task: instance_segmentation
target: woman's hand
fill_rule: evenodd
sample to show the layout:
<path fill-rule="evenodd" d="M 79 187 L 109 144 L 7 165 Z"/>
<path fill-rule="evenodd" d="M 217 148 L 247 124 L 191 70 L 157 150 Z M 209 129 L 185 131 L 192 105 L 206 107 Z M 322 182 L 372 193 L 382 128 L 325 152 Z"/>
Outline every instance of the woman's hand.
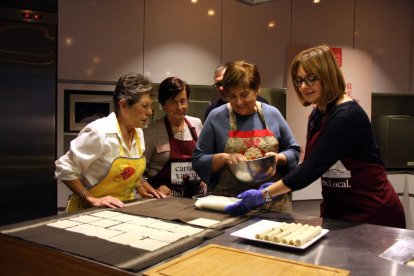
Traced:
<path fill-rule="evenodd" d="M 73 180 L 64 180 L 63 183 L 69 187 L 72 191 L 75 194 L 79 196 L 81 200 L 82 200 L 86 203 L 94 207 L 99 207 L 120 208 L 125 207 L 125 204 L 120 200 L 116 198 L 111 196 L 107 196 L 99 198 L 93 196 L 78 178 Z"/>
<path fill-rule="evenodd" d="M 277 166 L 283 166 L 287 165 L 287 158 L 284 154 L 280 154 L 275 152 L 267 152 L 266 154 L 265 152 L 265 157 L 272 156 L 274 156 L 276 163 Z"/>
<path fill-rule="evenodd" d="M 205 182 L 201 181 L 199 185 L 199 189 L 203 189 L 205 190 L 209 187 L 208 186 Z"/>
<path fill-rule="evenodd" d="M 165 185 L 162 185 L 156 189 L 157 192 L 158 190 L 158 192 L 163 194 L 167 196 L 170 196 L 171 194 L 171 189 L 167 188 L 169 187 Z"/>
<path fill-rule="evenodd" d="M 235 164 L 248 161 L 247 160 L 247 158 L 243 155 L 239 153 L 235 153 L 231 154 L 227 154 L 226 158 L 225 159 L 225 163 L 228 164 Z"/>
<path fill-rule="evenodd" d="M 138 185 L 136 188 L 137 193 L 143 198 L 157 198 L 162 199 L 167 197 L 167 194 L 164 193 L 153 188 L 147 181 L 143 181 L 142 184 Z"/>
<path fill-rule="evenodd" d="M 238 195 L 237 198 L 242 199 L 242 200 L 225 207 L 225 209 L 224 210 L 232 215 L 240 215 L 245 213 L 256 207 L 261 205 L 264 204 L 263 192 L 261 189 L 257 190 L 253 189 L 250 189 Z"/>
<path fill-rule="evenodd" d="M 107 207 L 116 209 L 117 208 L 122 208 L 126 206 L 122 201 L 116 198 L 111 196 L 107 196 L 99 198 L 94 197 L 91 195 L 86 195 L 84 198 L 84 200 L 94 207 Z"/>
<path fill-rule="evenodd" d="M 237 153 L 232 154 L 224 153 L 217 153 L 213 155 L 212 164 L 212 173 L 216 173 L 217 171 L 221 169 L 227 164 L 231 164 L 243 162 L 247 161 L 247 158 L 241 154 Z"/>

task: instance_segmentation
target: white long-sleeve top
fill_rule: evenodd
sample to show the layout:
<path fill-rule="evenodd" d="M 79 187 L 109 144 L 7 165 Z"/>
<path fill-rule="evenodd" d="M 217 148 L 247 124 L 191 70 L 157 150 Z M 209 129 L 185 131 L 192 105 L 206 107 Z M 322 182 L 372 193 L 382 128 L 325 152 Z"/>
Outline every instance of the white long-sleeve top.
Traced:
<path fill-rule="evenodd" d="M 57 179 L 64 180 L 70 180 L 79 179 L 90 188 L 101 181 L 107 174 L 114 159 L 120 156 L 120 141 L 124 140 L 118 131 L 116 114 L 113 112 L 106 117 L 98 119 L 84 127 L 75 139 L 71 141 L 69 151 L 61 157 L 55 162 L 56 166 L 55 175 Z M 138 153 L 135 139 L 132 143 L 131 149 L 128 149 L 122 141 L 125 156 L 136 158 L 143 156 Z M 141 146 L 141 154 L 145 149 L 145 143 L 142 129 L 136 128 Z"/>

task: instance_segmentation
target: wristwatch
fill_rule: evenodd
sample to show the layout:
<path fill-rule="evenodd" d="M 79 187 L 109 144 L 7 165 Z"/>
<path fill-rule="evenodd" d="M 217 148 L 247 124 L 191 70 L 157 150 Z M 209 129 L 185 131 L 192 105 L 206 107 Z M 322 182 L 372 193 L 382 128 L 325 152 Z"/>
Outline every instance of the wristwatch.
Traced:
<path fill-rule="evenodd" d="M 266 204 L 267 203 L 268 203 L 272 201 L 272 198 L 267 188 L 263 188 L 265 189 L 262 189 L 262 192 L 263 198 Z"/>

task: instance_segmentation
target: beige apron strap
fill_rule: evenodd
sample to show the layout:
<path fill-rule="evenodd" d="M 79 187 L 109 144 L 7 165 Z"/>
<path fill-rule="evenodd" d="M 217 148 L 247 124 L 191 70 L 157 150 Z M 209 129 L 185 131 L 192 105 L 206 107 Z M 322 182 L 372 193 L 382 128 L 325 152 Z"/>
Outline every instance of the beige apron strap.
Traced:
<path fill-rule="evenodd" d="M 262 121 L 266 128 L 267 129 L 269 129 L 265 119 L 261 104 L 260 102 L 256 101 L 256 107 L 259 115 Z"/>
<path fill-rule="evenodd" d="M 237 123 L 235 113 L 234 114 L 233 109 L 230 103 L 227 103 L 227 107 L 229 111 L 229 118 L 230 130 L 233 131 L 237 130 Z"/>
<path fill-rule="evenodd" d="M 237 123 L 236 116 L 234 112 L 232 107 L 231 107 L 230 103 L 227 103 L 227 106 L 229 110 L 229 114 L 230 130 L 233 131 L 237 130 Z M 263 124 L 265 125 L 266 129 L 269 129 L 265 119 L 263 111 L 260 102 L 256 101 L 255 105 L 260 118 Z"/>

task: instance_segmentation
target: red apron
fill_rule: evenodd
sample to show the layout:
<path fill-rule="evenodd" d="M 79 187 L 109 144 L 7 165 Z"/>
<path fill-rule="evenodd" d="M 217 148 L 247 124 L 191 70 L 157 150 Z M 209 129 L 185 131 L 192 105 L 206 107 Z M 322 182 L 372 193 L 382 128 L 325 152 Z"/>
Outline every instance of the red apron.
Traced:
<path fill-rule="evenodd" d="M 205 193 L 205 186 L 201 184 L 201 180 L 192 168 L 191 162 L 192 154 L 196 145 L 196 141 L 198 140 L 198 136 L 194 128 L 186 118 L 184 119 L 192 135 L 193 139 L 189 141 L 185 141 L 174 138 L 171 126 L 166 116 L 164 117 L 164 121 L 169 138 L 170 152 L 170 158 L 167 164 L 155 175 L 147 180 L 156 188 L 162 185 L 166 185 L 171 191 L 171 196 L 184 197 L 192 197 L 192 196 Z"/>
<path fill-rule="evenodd" d="M 347 158 L 343 158 L 335 163 L 327 172 L 322 175 L 321 179 L 323 200 L 321 204 L 321 217 L 337 219 L 361 223 L 368 223 L 387 226 L 405 228 L 405 217 L 402 205 L 397 195 L 387 177 L 384 167 L 379 164 Z M 309 136 L 313 129 L 310 125 L 308 128 L 308 134 L 304 160 L 309 157 L 319 138 L 322 134 L 326 124 L 326 120 L 322 118 L 320 129 L 316 131 L 310 138 Z"/>

